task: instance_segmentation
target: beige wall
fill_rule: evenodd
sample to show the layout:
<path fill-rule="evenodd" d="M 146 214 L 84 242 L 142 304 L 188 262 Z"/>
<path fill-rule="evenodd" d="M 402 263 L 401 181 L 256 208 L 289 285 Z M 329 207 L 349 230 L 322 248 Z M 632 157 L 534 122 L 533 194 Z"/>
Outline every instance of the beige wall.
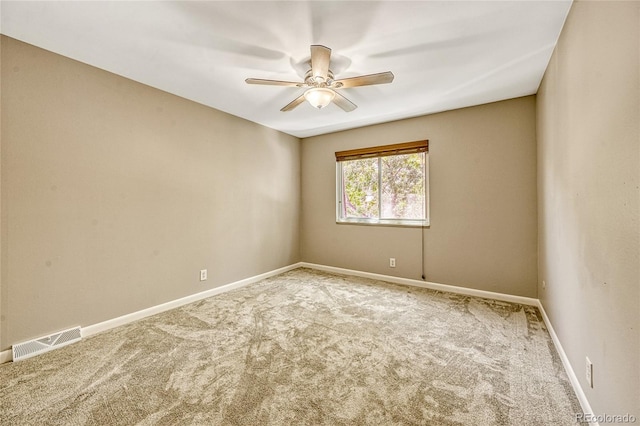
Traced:
<path fill-rule="evenodd" d="M 416 279 L 421 278 L 421 229 L 335 224 L 335 151 L 424 139 L 430 140 L 430 166 L 431 226 L 425 230 L 425 256 L 427 281 L 524 296 L 535 297 L 537 272 L 535 98 L 531 96 L 512 100 L 304 139 L 302 143 L 302 228 L 301 241 L 302 259 L 308 262 Z M 396 257 L 397 268 L 389 268 L 389 257 Z"/>
<path fill-rule="evenodd" d="M 86 326 L 299 261 L 300 143 L 298 139 L 5 37 L 2 41 L 2 192 L 2 350 L 19 341 L 77 325 Z M 209 270 L 209 281 L 199 282 L 199 269 Z"/>
<path fill-rule="evenodd" d="M 1 100 L 2 96 L 2 89 L 1 85 L 2 77 L 2 55 L 3 37 L 0 36 L 0 351 L 2 351 L 4 347 L 2 344 L 5 327 L 5 318 L 3 308 L 3 297 L 2 274 L 2 266 L 4 262 L 4 258 L 2 256 L 2 235 L 3 223 L 1 219 L 2 217 L 2 165 L 2 149 L 1 140 L 2 104 Z"/>
<path fill-rule="evenodd" d="M 572 8 L 538 94 L 539 289 L 539 295 L 592 408 L 596 413 L 618 414 L 631 413 L 640 418 L 640 374 L 639 370 L 640 302 L 639 244 L 640 226 L 639 188 L 640 152 L 640 95 L 639 44 L 640 2 L 588 2 L 576 1 Z M 594 389 L 589 388 L 585 379 L 585 356 L 589 357 L 594 366 Z M 542 279 L 546 281 L 546 290 L 541 287 Z"/>

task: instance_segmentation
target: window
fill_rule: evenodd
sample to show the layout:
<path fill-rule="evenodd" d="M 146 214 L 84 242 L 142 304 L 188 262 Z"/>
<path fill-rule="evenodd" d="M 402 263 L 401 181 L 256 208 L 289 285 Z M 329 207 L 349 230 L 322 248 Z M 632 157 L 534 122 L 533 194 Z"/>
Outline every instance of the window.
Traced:
<path fill-rule="evenodd" d="M 344 223 L 425 226 L 429 224 L 428 181 L 428 140 L 346 151 L 336 152 L 337 172 L 337 222 Z"/>

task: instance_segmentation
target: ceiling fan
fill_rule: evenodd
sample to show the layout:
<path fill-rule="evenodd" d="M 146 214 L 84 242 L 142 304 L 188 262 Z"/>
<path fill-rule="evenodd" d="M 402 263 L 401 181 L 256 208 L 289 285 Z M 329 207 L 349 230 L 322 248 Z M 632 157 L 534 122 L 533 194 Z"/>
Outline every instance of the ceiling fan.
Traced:
<path fill-rule="evenodd" d="M 306 100 L 313 106 L 319 109 L 323 108 L 333 101 L 338 106 L 348 113 L 358 107 L 335 90 L 362 86 L 391 83 L 395 77 L 391 71 L 336 80 L 330 68 L 331 49 L 321 45 L 311 45 L 310 69 L 305 75 L 303 82 L 296 82 L 251 78 L 244 80 L 248 84 L 269 85 L 308 88 L 303 94 L 282 108 L 281 111 L 291 111 Z"/>

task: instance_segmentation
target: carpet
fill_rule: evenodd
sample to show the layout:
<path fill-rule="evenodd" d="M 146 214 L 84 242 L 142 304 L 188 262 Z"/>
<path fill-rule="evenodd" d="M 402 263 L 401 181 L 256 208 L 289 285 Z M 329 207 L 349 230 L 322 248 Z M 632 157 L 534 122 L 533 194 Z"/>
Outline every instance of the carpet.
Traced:
<path fill-rule="evenodd" d="M 398 285 L 300 268 L 239 289 L 203 300 L 86 338 L 79 342 L 27 360 L 0 366 L 0 425 L 18 425 L 575 425 L 575 413 L 582 412 L 538 310 L 534 307 Z"/>

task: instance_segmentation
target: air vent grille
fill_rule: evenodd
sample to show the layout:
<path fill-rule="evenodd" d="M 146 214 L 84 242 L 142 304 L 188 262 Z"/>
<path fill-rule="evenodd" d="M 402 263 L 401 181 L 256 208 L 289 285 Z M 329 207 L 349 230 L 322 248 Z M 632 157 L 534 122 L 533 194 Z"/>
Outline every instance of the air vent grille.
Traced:
<path fill-rule="evenodd" d="M 81 339 L 81 327 L 75 327 L 70 329 L 69 329 L 46 336 L 21 343 L 12 346 L 13 356 L 13 360 L 14 362 L 26 359 L 67 345 L 75 342 Z"/>

